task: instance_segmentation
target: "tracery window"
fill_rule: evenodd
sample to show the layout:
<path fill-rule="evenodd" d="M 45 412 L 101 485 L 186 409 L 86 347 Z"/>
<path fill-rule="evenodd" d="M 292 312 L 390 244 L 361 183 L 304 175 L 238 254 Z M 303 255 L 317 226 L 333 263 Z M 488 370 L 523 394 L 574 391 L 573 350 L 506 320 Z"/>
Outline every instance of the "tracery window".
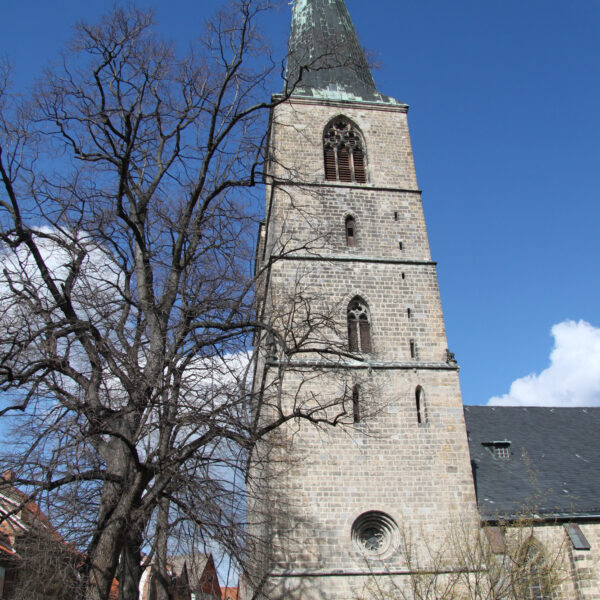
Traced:
<path fill-rule="evenodd" d="M 361 136 L 357 128 L 347 119 L 343 117 L 336 117 L 326 128 L 324 134 L 324 155 L 326 180 L 331 181 L 366 183 L 365 154 Z"/>
<path fill-rule="evenodd" d="M 368 309 L 366 304 L 361 298 L 355 298 L 350 303 L 347 310 L 348 340 L 349 350 L 352 352 L 360 352 L 367 353 L 371 352 L 371 334 Z"/>
<path fill-rule="evenodd" d="M 526 544 L 522 551 L 522 558 L 520 571 L 517 584 L 518 592 L 524 600 L 553 600 L 554 597 L 552 593 L 551 571 L 546 563 L 542 550 L 534 540 L 529 540 Z"/>
<path fill-rule="evenodd" d="M 351 531 L 351 535 L 354 547 L 364 558 L 371 559 L 381 559 L 385 558 L 395 551 L 400 541 L 400 534 L 398 526 L 394 519 L 388 514 L 378 511 L 369 511 L 359 516 L 353 523 Z"/>

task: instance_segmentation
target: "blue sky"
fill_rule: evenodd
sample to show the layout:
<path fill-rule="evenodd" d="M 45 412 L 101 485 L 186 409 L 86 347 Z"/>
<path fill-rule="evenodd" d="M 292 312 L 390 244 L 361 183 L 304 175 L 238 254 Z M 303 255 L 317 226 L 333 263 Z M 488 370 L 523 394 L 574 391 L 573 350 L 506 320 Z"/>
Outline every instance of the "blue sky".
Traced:
<path fill-rule="evenodd" d="M 457 0 L 451 3 L 439 0 L 346 0 L 363 45 L 374 51 L 382 67 L 373 74 L 381 91 L 411 105 L 409 117 L 418 176 L 423 198 L 433 257 L 439 262 L 438 271 L 450 349 L 457 354 L 465 403 L 481 404 L 508 393 L 514 380 L 518 389 L 536 388 L 528 397 L 539 403 L 600 403 L 600 352 L 600 193 L 600 35 L 600 0 Z M 25 88 L 68 41 L 73 23 L 82 18 L 93 20 L 112 6 L 112 0 L 1 1 L 0 52 L 12 60 L 17 85 Z M 202 20 L 222 3 L 217 0 L 157 0 L 137 5 L 155 8 L 159 29 L 182 45 L 202 31 Z M 291 10 L 284 1 L 282 10 L 264 23 L 277 52 L 284 52 Z M 555 388 L 568 379 L 572 382 L 555 397 Z"/>

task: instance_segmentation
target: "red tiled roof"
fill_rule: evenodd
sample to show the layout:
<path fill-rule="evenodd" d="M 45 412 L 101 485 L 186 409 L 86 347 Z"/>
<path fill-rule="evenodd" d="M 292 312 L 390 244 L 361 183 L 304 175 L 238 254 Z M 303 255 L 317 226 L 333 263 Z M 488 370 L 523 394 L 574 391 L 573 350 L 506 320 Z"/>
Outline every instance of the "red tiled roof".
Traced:
<path fill-rule="evenodd" d="M 13 485 L 13 477 L 11 471 L 3 474 L 0 480 L 0 494 L 4 495 L 11 501 L 22 505 L 21 514 L 24 523 L 29 524 L 35 521 L 43 525 L 51 534 L 56 541 L 64 542 L 63 538 L 54 527 L 46 515 L 30 497 L 30 496 Z"/>
<path fill-rule="evenodd" d="M 0 543 L 0 552 L 11 555 L 12 556 L 18 556 L 15 550 L 11 548 L 11 547 L 4 544 Z"/>
<path fill-rule="evenodd" d="M 222 600 L 238 600 L 239 595 L 239 591 L 238 587 L 221 587 L 221 596 Z"/>
<path fill-rule="evenodd" d="M 5 518 L 0 524 L 0 536 L 9 538 L 8 544 L 2 542 L 0 537 L 0 548 L 6 552 L 7 547 L 9 553 L 18 557 L 18 555 L 12 547 L 14 543 L 14 538 L 25 534 L 31 526 L 40 527 L 50 534 L 51 538 L 69 551 L 83 559 L 83 555 L 71 544 L 66 542 L 55 527 L 51 523 L 49 519 L 28 494 L 14 486 L 12 472 L 7 472 L 0 476 L 0 495 L 5 498 L 0 500 L 0 513 L 4 514 Z"/>
<path fill-rule="evenodd" d="M 113 580 L 109 594 L 109 600 L 118 600 L 119 594 L 119 583 L 117 579 L 113 579 Z"/>

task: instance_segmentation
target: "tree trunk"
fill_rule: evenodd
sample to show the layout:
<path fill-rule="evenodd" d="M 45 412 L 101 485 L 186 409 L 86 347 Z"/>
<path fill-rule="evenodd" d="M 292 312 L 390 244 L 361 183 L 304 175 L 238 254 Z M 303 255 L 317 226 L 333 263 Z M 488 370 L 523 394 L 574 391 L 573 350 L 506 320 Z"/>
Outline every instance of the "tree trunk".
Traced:
<path fill-rule="evenodd" d="M 122 483 L 107 482 L 100 503 L 98 537 L 93 541 L 89 553 L 88 573 L 85 596 L 86 600 L 107 600 L 118 567 L 120 555 L 125 554 L 127 564 L 123 567 L 126 573 L 125 584 L 129 595 L 134 581 L 128 578 L 127 570 L 137 558 L 139 571 L 139 556 L 142 540 L 142 529 L 132 527 L 132 521 L 136 508 L 139 507 L 141 495 L 147 483 L 147 477 L 135 472 L 127 449 L 118 444 L 105 453 L 109 471 L 116 473 Z M 139 577 L 131 570 L 136 587 Z M 128 600 L 133 596 L 127 596 Z M 135 599 L 137 600 L 137 589 Z"/>
<path fill-rule="evenodd" d="M 169 585 L 169 578 L 167 569 L 168 553 L 168 546 L 167 542 L 168 538 L 169 510 L 169 500 L 166 498 L 161 498 L 158 508 L 156 532 L 156 546 L 157 586 L 157 600 L 169 600 L 171 596 L 171 591 Z"/>
<path fill-rule="evenodd" d="M 126 534 L 121 553 L 118 572 L 119 588 L 119 600 L 138 600 L 139 596 L 139 584 L 142 574 L 142 565 L 141 548 L 143 541 L 143 524 L 139 522 L 131 524 Z"/>

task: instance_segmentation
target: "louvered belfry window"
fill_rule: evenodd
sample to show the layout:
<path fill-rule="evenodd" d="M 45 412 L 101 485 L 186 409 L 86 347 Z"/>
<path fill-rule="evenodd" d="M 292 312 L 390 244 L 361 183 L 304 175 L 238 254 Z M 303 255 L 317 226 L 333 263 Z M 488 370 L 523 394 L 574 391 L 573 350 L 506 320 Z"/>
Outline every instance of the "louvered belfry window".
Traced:
<path fill-rule="evenodd" d="M 362 139 L 357 129 L 349 120 L 339 116 L 326 127 L 324 134 L 324 155 L 326 180 L 331 181 L 366 183 L 365 158 Z"/>
<path fill-rule="evenodd" d="M 348 329 L 348 338 L 349 350 L 352 352 L 358 352 L 367 353 L 371 352 L 371 335 L 368 311 L 366 304 L 359 298 L 355 298 L 349 304 L 347 313 Z"/>

